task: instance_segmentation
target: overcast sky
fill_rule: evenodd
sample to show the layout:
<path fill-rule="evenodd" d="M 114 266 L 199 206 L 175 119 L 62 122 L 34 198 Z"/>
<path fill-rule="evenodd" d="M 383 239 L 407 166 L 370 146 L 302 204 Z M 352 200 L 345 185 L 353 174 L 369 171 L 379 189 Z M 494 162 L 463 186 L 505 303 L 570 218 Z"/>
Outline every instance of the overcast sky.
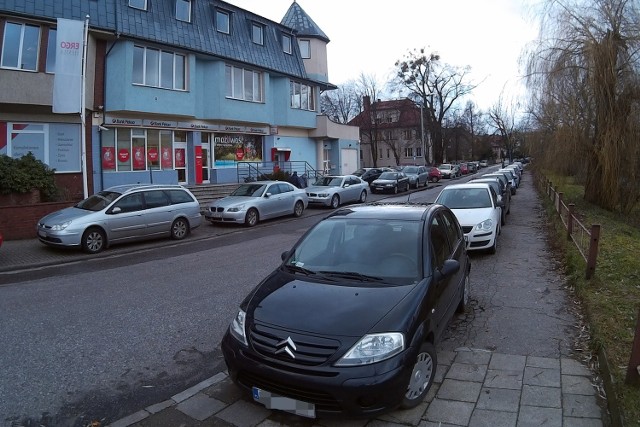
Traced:
<path fill-rule="evenodd" d="M 360 74 L 374 75 L 381 83 L 388 81 L 397 60 L 401 59 L 411 50 L 425 47 L 427 51 L 439 53 L 442 61 L 451 65 L 471 67 L 471 79 L 480 85 L 474 92 L 473 99 L 480 108 L 485 110 L 494 105 L 506 85 L 506 98 L 510 99 L 520 81 L 521 73 L 518 60 L 525 45 L 537 38 L 537 26 L 530 16 L 528 5 L 534 0 L 397 0 L 386 2 L 359 0 L 298 0 L 297 2 L 331 40 L 328 47 L 329 82 L 339 85 L 351 79 L 357 79 Z M 277 22 L 281 20 L 294 0 L 226 0 L 230 3 Z"/>

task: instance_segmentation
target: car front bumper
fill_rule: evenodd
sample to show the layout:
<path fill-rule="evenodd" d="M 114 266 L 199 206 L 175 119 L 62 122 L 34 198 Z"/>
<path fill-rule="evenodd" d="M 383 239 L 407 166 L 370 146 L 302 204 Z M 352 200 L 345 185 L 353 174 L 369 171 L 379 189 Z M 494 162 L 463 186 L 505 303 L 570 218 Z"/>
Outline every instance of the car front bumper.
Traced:
<path fill-rule="evenodd" d="M 72 231 L 66 230 L 58 231 L 48 230 L 42 227 L 37 227 L 37 237 L 41 243 L 52 246 L 65 247 L 79 247 L 81 244 L 82 231 Z"/>
<path fill-rule="evenodd" d="M 481 250 L 490 248 L 493 246 L 495 238 L 497 237 L 495 231 L 472 231 L 465 234 L 468 242 L 467 250 Z"/>
<path fill-rule="evenodd" d="M 265 359 L 241 344 L 227 332 L 223 339 L 221 347 L 230 376 L 235 384 L 251 395 L 254 387 L 281 396 L 312 404 L 315 408 L 315 417 L 335 417 L 370 418 L 389 411 L 399 406 L 403 400 L 412 370 L 412 363 L 406 363 L 406 358 L 412 356 L 413 348 L 382 362 L 365 366 L 339 367 L 313 367 L 284 369 L 282 365 Z"/>
<path fill-rule="evenodd" d="M 246 216 L 246 210 L 242 210 L 237 212 L 230 212 L 226 211 L 222 212 L 213 212 L 209 210 L 204 212 L 205 221 L 206 220 L 212 223 L 216 222 L 223 223 L 235 223 L 244 224 Z"/>
<path fill-rule="evenodd" d="M 317 205 L 330 206 L 331 204 L 331 200 L 332 196 L 322 197 L 312 196 L 308 195 L 308 204 L 313 205 Z"/>

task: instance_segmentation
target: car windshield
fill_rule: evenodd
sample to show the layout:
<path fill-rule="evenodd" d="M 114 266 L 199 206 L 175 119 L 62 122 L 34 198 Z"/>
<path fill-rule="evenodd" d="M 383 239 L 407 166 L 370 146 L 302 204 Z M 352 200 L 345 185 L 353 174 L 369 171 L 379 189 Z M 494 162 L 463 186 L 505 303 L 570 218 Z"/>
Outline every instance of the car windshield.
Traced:
<path fill-rule="evenodd" d="M 448 170 L 452 168 L 452 165 L 448 164 L 443 164 L 439 166 L 439 169 Z"/>
<path fill-rule="evenodd" d="M 384 180 L 384 179 L 391 180 L 396 180 L 398 176 L 399 175 L 395 172 L 384 172 L 380 175 L 379 179 Z"/>
<path fill-rule="evenodd" d="M 95 212 L 105 209 L 109 205 L 118 197 L 122 194 L 118 192 L 101 191 L 77 203 L 74 207 Z"/>
<path fill-rule="evenodd" d="M 377 219 L 352 219 L 340 217 L 333 217 L 319 223 L 309 231 L 284 262 L 284 266 L 292 266 L 305 269 L 306 274 L 315 274 L 335 279 L 340 283 L 348 276 L 354 279 L 347 282 L 352 287 L 354 280 L 364 286 L 381 286 L 413 283 L 421 278 L 421 221 L 393 221 Z"/>
<path fill-rule="evenodd" d="M 417 174 L 418 172 L 418 168 L 414 166 L 408 166 L 404 168 L 403 169 L 402 171 L 408 174 Z"/>
<path fill-rule="evenodd" d="M 266 189 L 266 184 L 259 184 L 245 184 L 241 185 L 235 190 L 229 195 L 231 196 L 256 197 L 261 197 Z"/>
<path fill-rule="evenodd" d="M 313 185 L 316 186 L 329 186 L 327 187 L 336 186 L 341 186 L 342 182 L 342 177 L 332 177 L 328 176 L 326 177 L 322 177 L 317 179 Z"/>
<path fill-rule="evenodd" d="M 442 193 L 437 198 L 436 203 L 444 205 L 452 209 L 467 209 L 488 208 L 492 207 L 491 199 L 488 191 L 483 188 L 461 188 L 453 189 L 449 188 L 442 191 Z"/>

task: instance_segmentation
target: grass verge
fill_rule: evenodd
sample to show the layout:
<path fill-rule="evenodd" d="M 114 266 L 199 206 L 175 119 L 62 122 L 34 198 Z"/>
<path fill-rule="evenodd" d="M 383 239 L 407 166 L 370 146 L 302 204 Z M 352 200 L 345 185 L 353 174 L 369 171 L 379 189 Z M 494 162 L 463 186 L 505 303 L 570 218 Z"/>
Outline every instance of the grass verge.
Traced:
<path fill-rule="evenodd" d="M 570 284 L 583 306 L 590 330 L 592 351 L 596 352 L 603 347 L 609 362 L 618 404 L 622 413 L 625 426 L 640 426 L 640 387 L 630 386 L 624 383 L 631 353 L 640 302 L 640 228 L 633 224 L 640 224 L 640 208 L 626 216 L 606 211 L 583 200 L 584 187 L 575 183 L 572 178 L 552 174 L 545 170 L 544 176 L 552 182 L 557 191 L 563 192 L 563 199 L 566 204 L 575 203 L 575 215 L 580 217 L 584 226 L 588 228 L 593 224 L 601 224 L 600 240 L 595 275 L 589 280 L 585 279 L 586 263 L 572 242 L 566 240 L 566 230 L 554 209 L 550 199 L 543 195 L 544 203 L 556 229 L 557 245 L 562 251 Z"/>

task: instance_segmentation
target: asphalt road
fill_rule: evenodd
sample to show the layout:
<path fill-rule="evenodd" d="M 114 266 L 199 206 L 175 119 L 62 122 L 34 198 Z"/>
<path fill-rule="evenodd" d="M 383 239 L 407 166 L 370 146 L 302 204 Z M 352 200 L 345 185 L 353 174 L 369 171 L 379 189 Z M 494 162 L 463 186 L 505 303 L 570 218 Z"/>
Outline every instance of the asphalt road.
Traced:
<path fill-rule="evenodd" d="M 23 273 L 17 281 L 0 286 L 0 420 L 7 426 L 39 422 L 48 425 L 86 425 L 88 419 L 117 419 L 178 392 L 225 368 L 217 345 L 241 300 L 265 275 L 279 264 L 281 252 L 289 248 L 302 233 L 329 211 L 310 208 L 302 218 L 272 221 L 252 229 L 233 229 L 226 235 L 145 249 L 122 257 L 116 253 L 63 268 L 39 269 L 30 281 Z M 535 192 L 530 189 L 516 194 L 496 255 L 472 253 L 472 310 L 452 324 L 439 349 L 453 349 L 464 346 L 507 353 L 556 357 L 570 353 L 574 321 L 559 277 L 552 268 L 544 242 L 542 213 Z M 401 195 L 391 199 L 431 202 L 441 188 L 434 186 L 429 189 Z"/>

